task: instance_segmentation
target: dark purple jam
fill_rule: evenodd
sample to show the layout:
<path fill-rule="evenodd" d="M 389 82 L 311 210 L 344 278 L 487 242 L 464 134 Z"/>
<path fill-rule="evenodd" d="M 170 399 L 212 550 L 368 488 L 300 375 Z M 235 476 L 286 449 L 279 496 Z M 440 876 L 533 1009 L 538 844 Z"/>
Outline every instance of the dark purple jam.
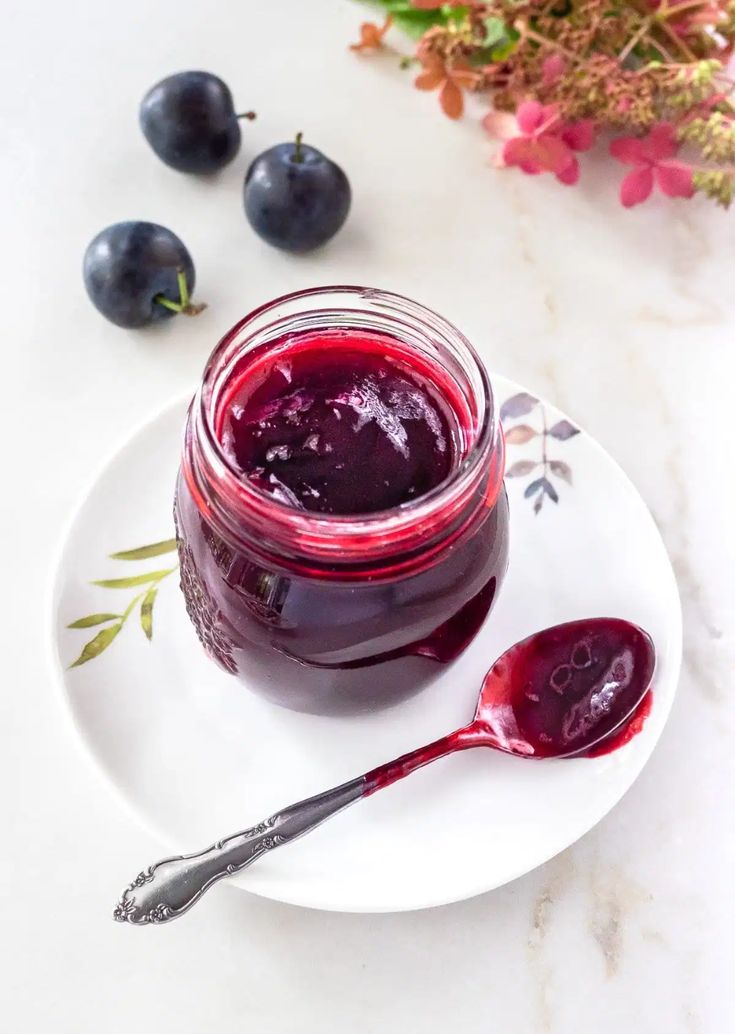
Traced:
<path fill-rule="evenodd" d="M 312 350 L 285 355 L 256 379 L 246 375 L 229 393 L 219 434 L 224 451 L 254 486 L 289 505 L 321 514 L 365 514 L 388 509 L 421 497 L 445 479 L 456 462 L 458 432 L 455 415 L 427 378 L 412 371 L 404 362 L 380 353 L 356 350 L 320 351 L 318 336 Z"/>
<path fill-rule="evenodd" d="M 531 746 L 535 757 L 559 756 L 590 751 L 596 755 L 611 750 L 628 740 L 622 734 L 633 725 L 638 732 L 650 708 L 646 695 L 653 677 L 655 653 L 651 639 L 643 630 L 625 620 L 610 618 L 595 618 L 572 622 L 539 632 L 516 645 L 489 672 L 484 683 L 476 718 L 491 726 L 499 714 L 505 726 L 513 725 L 513 733 Z"/>

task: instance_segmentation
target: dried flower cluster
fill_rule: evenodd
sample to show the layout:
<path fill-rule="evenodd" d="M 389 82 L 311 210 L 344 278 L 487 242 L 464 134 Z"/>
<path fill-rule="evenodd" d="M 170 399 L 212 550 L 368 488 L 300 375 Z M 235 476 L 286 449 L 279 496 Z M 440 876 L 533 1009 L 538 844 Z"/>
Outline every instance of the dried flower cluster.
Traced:
<path fill-rule="evenodd" d="M 421 90 L 437 90 L 441 108 L 450 119 L 462 116 L 466 90 L 485 96 L 492 108 L 483 121 L 486 131 L 503 142 L 496 164 L 517 167 L 528 174 L 552 173 L 561 182 L 571 186 L 580 176 L 578 153 L 591 149 L 605 133 L 614 135 L 608 142 L 610 156 L 629 168 L 620 185 L 620 199 L 627 208 L 647 199 L 655 187 L 669 197 L 689 197 L 699 191 L 727 208 L 735 195 L 735 102 L 731 99 L 734 83 L 725 70 L 735 44 L 735 0 L 495 0 L 491 2 L 448 3 L 437 0 L 377 0 L 387 13 L 383 26 L 365 22 L 354 50 L 369 51 L 385 46 L 385 34 L 393 23 L 418 38 L 414 61 L 422 65 L 414 83 Z"/>

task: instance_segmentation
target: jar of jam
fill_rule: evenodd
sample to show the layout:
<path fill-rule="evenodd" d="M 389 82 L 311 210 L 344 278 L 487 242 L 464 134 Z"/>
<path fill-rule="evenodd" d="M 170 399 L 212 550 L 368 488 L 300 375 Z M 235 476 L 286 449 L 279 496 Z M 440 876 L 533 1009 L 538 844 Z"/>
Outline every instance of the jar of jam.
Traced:
<path fill-rule="evenodd" d="M 508 504 L 503 484 L 504 447 L 487 373 L 471 345 L 454 326 L 427 308 L 397 295 L 356 286 L 299 291 L 260 307 L 238 323 L 213 350 L 188 416 L 174 506 L 183 590 L 189 615 L 208 655 L 253 690 L 286 707 L 316 713 L 347 713 L 385 707 L 417 691 L 471 642 L 490 611 L 506 571 L 508 552 Z"/>

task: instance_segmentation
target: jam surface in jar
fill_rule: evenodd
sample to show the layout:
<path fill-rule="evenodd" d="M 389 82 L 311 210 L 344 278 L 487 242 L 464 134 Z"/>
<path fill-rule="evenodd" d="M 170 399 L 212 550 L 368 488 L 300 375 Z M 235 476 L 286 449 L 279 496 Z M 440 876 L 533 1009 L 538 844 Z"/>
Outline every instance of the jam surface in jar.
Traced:
<path fill-rule="evenodd" d="M 456 415 L 427 374 L 416 371 L 398 355 L 392 355 L 386 339 L 368 334 L 336 335 L 327 331 L 302 337 L 292 351 L 251 370 L 232 384 L 220 409 L 217 432 L 226 455 L 250 483 L 284 503 L 308 511 L 330 514 L 365 514 L 389 509 L 420 497 L 443 481 L 457 464 L 459 431 Z M 336 339 L 343 345 L 334 349 Z"/>
<path fill-rule="evenodd" d="M 460 362 L 431 341 L 427 349 L 375 325 L 296 327 L 252 341 L 246 333 L 249 318 L 237 326 L 214 352 L 189 415 L 174 506 L 183 586 L 188 613 L 208 654 L 253 690 L 283 706 L 314 713 L 353 713 L 388 706 L 418 691 L 471 642 L 490 611 L 506 571 L 508 554 L 508 503 L 502 483 L 503 450 L 486 375 L 468 344 Z"/>

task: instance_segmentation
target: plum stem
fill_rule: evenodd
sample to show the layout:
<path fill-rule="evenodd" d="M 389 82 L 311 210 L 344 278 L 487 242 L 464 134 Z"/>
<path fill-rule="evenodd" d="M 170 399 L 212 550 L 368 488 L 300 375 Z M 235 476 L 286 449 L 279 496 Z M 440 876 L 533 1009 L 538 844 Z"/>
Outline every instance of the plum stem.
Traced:
<path fill-rule="evenodd" d="M 173 312 L 179 313 L 183 310 L 179 303 L 173 302 L 163 295 L 160 294 L 155 296 L 154 301 Z"/>
<path fill-rule="evenodd" d="M 303 133 L 299 131 L 296 133 L 295 142 L 295 148 L 292 157 L 292 161 L 299 163 L 303 162 L 303 154 L 302 149 Z"/>
<path fill-rule="evenodd" d="M 242 113 L 238 113 L 234 116 L 238 119 L 246 119 L 253 122 L 257 117 L 256 113 L 251 110 Z"/>
<path fill-rule="evenodd" d="M 196 316 L 206 308 L 206 303 L 195 304 L 191 303 L 188 286 L 185 273 L 183 269 L 177 269 L 177 278 L 180 302 L 175 302 L 171 300 L 163 294 L 157 294 L 153 300 L 173 312 L 190 316 Z"/>

